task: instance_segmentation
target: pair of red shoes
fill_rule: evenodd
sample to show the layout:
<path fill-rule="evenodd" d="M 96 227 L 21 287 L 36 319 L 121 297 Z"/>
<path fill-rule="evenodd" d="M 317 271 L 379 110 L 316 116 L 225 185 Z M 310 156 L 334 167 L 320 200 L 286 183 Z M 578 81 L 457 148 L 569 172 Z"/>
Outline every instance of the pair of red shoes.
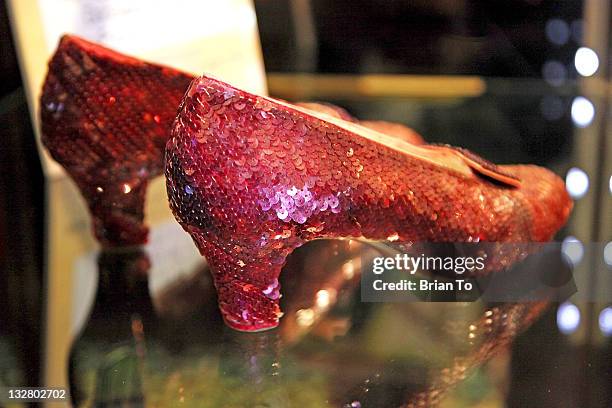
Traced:
<path fill-rule="evenodd" d="M 467 151 L 446 146 L 424 145 L 417 134 L 402 126 L 380 122 L 359 122 L 340 108 L 325 105 L 289 103 L 248 93 L 206 76 L 193 80 L 190 75 L 130 58 L 72 36 L 65 36 L 51 61 L 41 100 L 43 141 L 55 159 L 63 165 L 86 197 L 94 220 L 95 235 L 106 246 L 143 244 L 148 232 L 143 223 L 144 196 L 148 179 L 161 174 L 165 147 L 165 172 L 170 205 L 179 223 L 190 234 L 211 267 L 224 320 L 235 329 L 253 331 L 276 327 L 280 317 L 278 276 L 288 254 L 307 241 L 322 238 L 351 238 L 400 243 L 420 241 L 447 242 L 525 242 L 550 240 L 567 219 L 572 206 L 562 181 L 548 170 L 533 166 L 496 166 Z"/>

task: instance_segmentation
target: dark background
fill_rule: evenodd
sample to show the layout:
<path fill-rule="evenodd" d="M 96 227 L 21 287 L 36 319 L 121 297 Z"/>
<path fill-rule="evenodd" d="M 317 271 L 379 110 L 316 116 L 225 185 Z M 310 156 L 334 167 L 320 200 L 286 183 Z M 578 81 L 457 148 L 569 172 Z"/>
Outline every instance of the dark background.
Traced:
<path fill-rule="evenodd" d="M 316 38 L 315 52 L 310 53 L 310 62 L 303 67 L 299 66 L 301 49 L 300 28 L 306 22 L 302 9 L 298 9 L 299 17 L 295 17 L 290 1 L 255 0 L 266 68 L 269 72 L 303 70 L 317 72 L 431 74 L 462 74 L 498 77 L 541 77 L 543 64 L 552 57 L 567 65 L 571 65 L 573 55 L 581 40 L 580 20 L 582 13 L 582 1 L 526 0 L 497 1 L 461 0 L 343 0 L 336 1 L 311 0 L 312 33 Z M 571 27 L 574 21 L 575 35 L 563 44 L 557 46 L 546 38 L 545 23 L 552 18 L 563 19 Z"/>

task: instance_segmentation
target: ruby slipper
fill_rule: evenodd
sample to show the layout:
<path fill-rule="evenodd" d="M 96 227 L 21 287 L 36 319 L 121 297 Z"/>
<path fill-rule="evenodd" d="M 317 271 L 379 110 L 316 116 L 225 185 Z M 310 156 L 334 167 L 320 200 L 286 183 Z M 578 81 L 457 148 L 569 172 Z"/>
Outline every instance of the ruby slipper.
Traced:
<path fill-rule="evenodd" d="M 565 222 L 572 206 L 562 181 L 548 170 L 534 166 L 496 166 L 465 150 L 442 146 L 418 146 L 367 128 L 337 115 L 247 93 L 215 79 L 201 77 L 190 84 L 166 148 L 166 175 L 170 205 L 178 221 L 191 236 L 210 265 L 224 319 L 233 328 L 246 331 L 259 331 L 277 326 L 282 313 L 279 307 L 280 290 L 278 277 L 287 255 L 300 245 L 318 238 L 350 238 L 399 243 L 422 241 L 445 242 L 471 242 L 478 241 L 511 242 L 548 241 Z"/>
<path fill-rule="evenodd" d="M 79 188 L 92 214 L 94 233 L 103 246 L 137 245 L 146 242 L 148 229 L 144 223 L 144 203 L 148 182 L 162 173 L 164 148 L 180 102 L 193 76 L 171 68 L 149 63 L 122 54 L 75 36 L 67 35 L 62 38 L 50 62 L 41 97 L 41 110 L 42 140 L 53 158 L 63 166 Z M 422 141 L 417 134 L 405 126 L 383 122 L 370 124 L 373 128 L 386 126 L 389 133 L 413 142 Z M 328 104 L 308 103 L 309 107 L 356 121 L 344 109 Z"/>
<path fill-rule="evenodd" d="M 43 143 L 53 158 L 61 164 L 80 189 L 92 214 L 94 233 L 103 246 L 118 246 L 142 244 L 146 241 L 148 229 L 143 223 L 145 195 L 148 181 L 162 173 L 164 147 L 181 99 L 193 76 L 171 69 L 126 56 L 74 36 L 64 36 L 50 62 L 41 97 L 40 111 Z"/>

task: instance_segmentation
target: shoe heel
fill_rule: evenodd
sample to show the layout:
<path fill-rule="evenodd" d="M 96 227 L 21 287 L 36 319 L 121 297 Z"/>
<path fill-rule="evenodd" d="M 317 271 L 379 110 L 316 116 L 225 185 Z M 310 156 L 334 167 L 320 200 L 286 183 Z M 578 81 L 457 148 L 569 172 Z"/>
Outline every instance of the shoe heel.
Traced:
<path fill-rule="evenodd" d="M 277 327 L 282 314 L 279 303 L 281 297 L 279 276 L 289 250 L 280 250 L 273 251 L 262 257 L 256 257 L 247 249 L 256 247 L 257 243 L 239 244 L 215 239 L 211 234 L 203 231 L 197 231 L 195 227 L 190 227 L 190 233 L 202 253 L 206 253 L 218 297 L 218 303 L 223 317 L 227 325 L 236 330 L 252 332 L 262 331 Z"/>

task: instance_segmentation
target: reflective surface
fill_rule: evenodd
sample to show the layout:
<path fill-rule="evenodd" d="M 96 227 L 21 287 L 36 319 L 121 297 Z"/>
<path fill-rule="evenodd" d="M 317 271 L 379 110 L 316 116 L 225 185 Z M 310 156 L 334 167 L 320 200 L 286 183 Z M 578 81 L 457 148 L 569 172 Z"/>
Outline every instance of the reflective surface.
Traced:
<path fill-rule="evenodd" d="M 216 306 L 215 293 L 206 266 L 152 296 L 141 290 L 129 295 L 135 308 L 132 313 L 116 307 L 120 301 L 109 302 L 104 290 L 111 294 L 121 292 L 116 284 L 100 285 L 96 300 L 100 316 L 94 312 L 72 348 L 70 365 L 73 395 L 82 405 L 112 406 L 120 401 L 149 406 L 179 406 L 239 407 L 246 406 L 291 407 L 346 406 L 351 407 L 440 406 L 605 407 L 612 401 L 605 383 L 610 374 L 610 340 L 592 331 L 587 318 L 601 306 L 596 304 L 578 305 L 584 315 L 575 332 L 562 333 L 556 322 L 557 306 L 539 303 L 486 305 L 481 303 L 361 303 L 359 292 L 359 255 L 376 249 L 356 242 L 338 241 L 315 241 L 299 249 L 289 260 L 280 277 L 285 293 L 280 302 L 285 314 L 278 329 L 262 333 L 239 333 L 225 327 Z M 488 82 L 487 92 L 478 97 L 437 99 L 401 98 L 378 99 L 353 97 L 332 100 L 360 118 L 400 121 L 412 126 L 431 142 L 443 142 L 467 147 L 492 160 L 506 163 L 531 162 L 544 165 L 563 175 L 569 168 L 581 165 L 575 161 L 575 130 L 571 116 L 572 90 L 551 91 L 537 83 Z M 100 275 L 122 273 L 135 255 L 124 253 L 105 257 L 116 261 L 109 270 L 99 258 Z M 558 238 L 584 231 L 584 227 L 573 220 Z M 585 149 L 598 146 L 598 128 L 592 129 L 595 140 L 581 145 Z M 540 317 L 538 322 L 513 344 L 517 335 Z M 589 204 L 588 197 L 577 203 L 578 213 Z M 299 95 L 299 99 L 317 99 L 317 95 Z M 146 285 L 145 273 L 140 272 L 140 285 Z M 579 267 L 589 268 L 589 260 L 583 260 Z"/>
<path fill-rule="evenodd" d="M 468 377 L 472 378 L 458 399 L 469 405 L 494 397 L 496 392 L 490 378 L 481 373 L 471 376 L 480 364 L 504 349 L 521 330 L 529 325 L 544 308 L 544 303 L 489 305 L 478 303 L 361 303 L 359 297 L 359 262 L 364 253 L 375 249 L 353 241 L 316 241 L 305 246 L 291 256 L 280 281 L 286 289 L 283 307 L 286 313 L 278 329 L 260 333 L 239 333 L 225 327 L 214 301 L 214 291 L 205 267 L 195 272 L 190 278 L 161 292 L 155 300 L 149 295 L 146 276 L 148 262 L 145 253 L 137 249 L 103 253 L 98 256 L 99 286 L 91 316 L 72 348 L 70 363 L 71 390 L 76 406 L 117 406 L 128 402 L 145 406 L 243 407 L 248 406 L 275 407 L 372 406 L 377 407 L 434 405 L 443 399 L 450 388 Z"/>

